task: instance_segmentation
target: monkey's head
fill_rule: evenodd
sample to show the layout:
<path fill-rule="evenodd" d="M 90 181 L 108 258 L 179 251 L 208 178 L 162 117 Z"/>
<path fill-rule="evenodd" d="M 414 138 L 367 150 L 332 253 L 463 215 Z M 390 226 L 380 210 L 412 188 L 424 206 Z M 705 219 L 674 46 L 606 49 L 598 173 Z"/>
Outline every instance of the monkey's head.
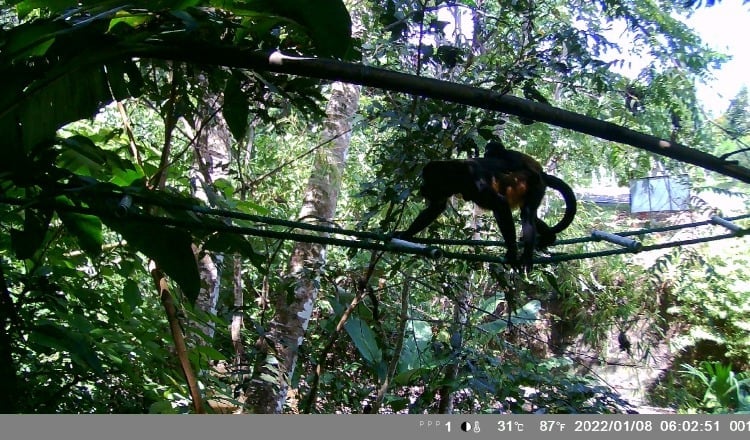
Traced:
<path fill-rule="evenodd" d="M 504 144 L 498 140 L 493 141 L 489 141 L 485 147 L 485 152 L 484 157 L 501 157 L 501 152 L 506 150 Z"/>

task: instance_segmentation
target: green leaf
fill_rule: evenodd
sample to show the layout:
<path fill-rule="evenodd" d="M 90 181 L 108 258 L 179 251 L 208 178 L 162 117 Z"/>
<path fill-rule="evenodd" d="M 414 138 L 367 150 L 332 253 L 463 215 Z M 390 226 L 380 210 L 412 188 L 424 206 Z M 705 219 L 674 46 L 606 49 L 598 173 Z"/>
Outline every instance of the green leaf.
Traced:
<path fill-rule="evenodd" d="M 251 213 L 256 213 L 262 215 L 269 215 L 271 212 L 271 210 L 263 206 L 248 200 L 240 201 L 236 202 L 236 208 L 242 212 Z"/>
<path fill-rule="evenodd" d="M 387 396 L 386 400 L 388 407 L 395 413 L 407 408 L 410 402 L 408 398 L 402 397 Z"/>
<path fill-rule="evenodd" d="M 481 317 L 494 313 L 497 308 L 499 304 L 505 300 L 505 295 L 503 292 L 499 292 L 494 295 L 481 301 L 477 308 L 478 313 Z"/>
<path fill-rule="evenodd" d="M 59 156 L 59 165 L 72 172 L 84 176 L 94 177 L 100 180 L 108 180 L 118 186 L 129 186 L 135 181 L 143 180 L 143 174 L 135 169 L 133 163 L 120 157 L 117 153 L 102 148 L 89 137 L 81 135 L 76 135 L 63 139 L 60 143 L 62 147 Z"/>
<path fill-rule="evenodd" d="M 75 173 L 81 173 L 84 169 L 86 175 L 93 176 L 98 176 L 103 166 L 106 162 L 106 153 L 87 137 L 79 135 L 75 135 L 62 140 L 61 142 L 62 150 L 59 156 L 60 160 L 61 166 Z"/>
<path fill-rule="evenodd" d="M 39 250 L 43 243 L 47 233 L 52 215 L 52 211 L 48 209 L 41 210 L 32 208 L 27 208 L 24 212 L 24 228 L 22 231 L 11 229 L 10 233 L 11 237 L 11 245 L 18 259 L 25 259 L 30 258 Z"/>
<path fill-rule="evenodd" d="M 351 35 L 351 29 L 352 25 L 350 16 L 342 0 L 255 0 L 248 2 L 250 8 L 257 10 L 265 10 L 277 14 L 282 17 L 289 19 L 298 24 L 305 30 L 318 50 L 318 54 L 322 56 L 351 57 L 352 42 Z"/>
<path fill-rule="evenodd" d="M 202 358 L 210 360 L 223 360 L 227 359 L 226 356 L 214 348 L 209 346 L 203 345 L 199 345 L 192 349 L 191 351 L 196 354 L 200 355 Z"/>
<path fill-rule="evenodd" d="M 345 324 L 345 328 L 347 332 L 363 358 L 366 361 L 372 365 L 378 364 L 382 359 L 382 353 L 378 346 L 374 334 L 364 321 L 355 316 L 350 316 Z"/>
<path fill-rule="evenodd" d="M 55 40 L 55 36 L 58 32 L 66 29 L 68 27 L 60 22 L 39 22 L 16 27 L 7 31 L 4 40 L 4 56 L 14 61 L 27 57 L 40 56 L 44 55 Z"/>
<path fill-rule="evenodd" d="M 395 376 L 393 380 L 394 384 L 402 385 L 408 385 L 413 381 L 419 378 L 430 374 L 433 366 L 428 367 L 423 367 L 412 369 L 405 370 Z"/>
<path fill-rule="evenodd" d="M 405 339 L 399 361 L 399 371 L 407 371 L 422 367 L 432 362 L 432 351 L 429 346 L 432 340 L 432 328 L 428 322 L 417 320 L 411 320 L 408 325 L 406 331 Z"/>
<path fill-rule="evenodd" d="M 132 310 L 141 305 L 143 300 L 140 290 L 137 283 L 129 278 L 125 283 L 123 289 L 123 299 L 125 302 Z"/>
<path fill-rule="evenodd" d="M 96 321 L 89 318 L 81 314 L 77 314 L 79 315 L 74 315 L 69 318 L 68 323 L 71 330 L 76 332 L 80 334 L 89 334 L 96 329 L 95 325 Z"/>
<path fill-rule="evenodd" d="M 74 0 L 27 0 L 19 2 L 16 6 L 19 17 L 24 17 L 36 9 L 44 9 L 50 12 L 54 13 L 78 6 L 78 1 Z"/>
<path fill-rule="evenodd" d="M 230 131 L 237 142 L 241 142 L 244 138 L 248 130 L 249 104 L 247 97 L 241 86 L 241 81 L 244 77 L 238 73 L 234 73 L 227 81 L 224 92 L 224 104 L 223 113 Z"/>
<path fill-rule="evenodd" d="M 82 250 L 92 257 L 95 257 L 101 254 L 103 241 L 101 220 L 95 216 L 76 213 L 59 210 L 58 214 L 65 227 L 76 239 Z M 59 203 L 64 203 L 73 206 L 73 203 L 63 196 L 56 199 Z"/>
<path fill-rule="evenodd" d="M 129 60 L 121 60 L 123 61 L 109 63 L 106 67 L 107 77 L 108 82 L 113 95 L 116 100 L 123 100 L 127 98 L 136 97 L 140 96 L 144 85 L 144 81 L 139 68 L 135 63 Z"/>
<path fill-rule="evenodd" d="M 519 310 L 517 310 L 513 317 L 514 319 L 512 322 L 519 324 L 533 324 L 539 317 L 539 313 L 541 310 L 541 302 L 538 300 L 532 300 L 527 303 Z"/>
<path fill-rule="evenodd" d="M 30 342 L 37 344 L 59 351 L 63 351 L 69 353 L 72 362 L 86 369 L 92 370 L 98 375 L 104 375 L 102 364 L 93 348 L 94 344 L 90 337 L 81 333 L 73 331 L 70 329 L 47 322 L 37 324 L 29 336 Z"/>
<path fill-rule="evenodd" d="M 106 224 L 122 235 L 128 244 L 155 261 L 162 270 L 178 284 L 190 302 L 194 302 L 198 295 L 200 287 L 200 279 L 196 260 L 192 247 L 192 236 L 186 231 L 167 226 L 152 223 L 138 222 L 130 222 L 118 219 L 107 219 Z"/>
<path fill-rule="evenodd" d="M 541 308 L 541 302 L 537 300 L 532 300 L 519 309 L 516 310 L 511 316 L 511 323 L 518 326 L 532 324 L 538 319 Z M 479 328 L 489 334 L 496 334 L 504 330 L 507 326 L 507 319 L 499 319 L 480 325 Z"/>
<path fill-rule="evenodd" d="M 120 357 L 112 353 L 107 353 L 106 356 L 112 363 L 114 365 L 119 367 L 123 366 L 124 362 L 123 358 Z"/>
<path fill-rule="evenodd" d="M 479 325 L 479 329 L 486 333 L 491 335 L 495 335 L 503 331 L 507 328 L 507 319 L 498 319 Z"/>
<path fill-rule="evenodd" d="M 203 248 L 205 250 L 221 253 L 237 253 L 244 258 L 248 258 L 253 265 L 257 268 L 261 268 L 265 258 L 254 250 L 251 244 L 243 237 L 233 234 L 218 232 L 211 235 L 205 242 Z"/>
<path fill-rule="evenodd" d="M 174 407 L 173 409 L 171 402 L 167 400 L 162 400 L 154 403 L 149 407 L 149 414 L 177 414 L 178 412 Z"/>
<path fill-rule="evenodd" d="M 122 26 L 125 25 L 133 29 L 141 27 L 141 26 L 154 20 L 156 17 L 152 15 L 140 14 L 138 15 L 120 15 L 110 20 L 109 25 L 108 32 L 110 33 L 114 30 L 116 30 L 118 25 Z"/>
<path fill-rule="evenodd" d="M 55 136 L 57 129 L 66 123 L 90 117 L 102 104 L 110 101 L 111 97 L 101 67 L 87 69 L 83 68 L 73 69 L 61 65 L 57 71 L 52 71 L 48 82 L 41 81 L 30 85 L 31 92 L 27 91 L 21 98 L 20 105 L 4 115 L 0 123 L 1 127 L 18 120 L 22 131 L 21 140 L 27 152 L 43 143 L 50 144 Z M 34 88 L 38 83 L 40 88 Z M 58 71 L 65 68 L 65 72 Z"/>

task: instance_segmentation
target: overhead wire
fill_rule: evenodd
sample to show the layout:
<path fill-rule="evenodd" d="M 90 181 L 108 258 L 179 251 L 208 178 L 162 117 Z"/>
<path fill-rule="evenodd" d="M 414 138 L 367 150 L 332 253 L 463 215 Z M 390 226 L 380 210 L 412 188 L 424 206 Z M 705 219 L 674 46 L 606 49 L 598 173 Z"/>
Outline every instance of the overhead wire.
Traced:
<path fill-rule="evenodd" d="M 217 222 L 207 223 L 201 221 L 139 213 L 132 208 L 124 214 L 82 206 L 73 206 L 46 201 L 0 197 L 0 203 L 21 206 L 43 206 L 53 208 L 57 210 L 97 216 L 101 218 L 118 218 L 137 222 L 152 223 L 205 232 L 219 232 L 281 240 L 287 240 L 377 251 L 418 254 L 415 250 L 389 245 L 392 235 L 366 231 L 362 231 L 301 221 L 288 220 L 225 209 L 155 199 L 132 194 L 141 204 L 186 211 L 216 219 L 232 219 L 288 228 L 284 231 Z M 555 253 L 533 259 L 535 264 L 545 264 L 631 253 L 635 251 L 623 247 L 580 253 Z M 691 245 L 736 237 L 744 234 L 735 231 L 725 234 L 645 245 L 639 248 L 639 252 Z M 469 240 L 425 238 L 409 240 L 423 245 L 487 247 L 505 247 L 504 241 L 486 240 Z M 643 236 L 656 233 L 713 225 L 711 220 L 701 221 L 668 226 L 617 232 L 620 237 Z M 473 253 L 443 250 L 440 258 L 452 259 L 476 262 L 505 263 L 504 257 L 485 253 Z M 585 243 L 602 240 L 590 236 L 556 241 L 553 246 Z M 730 221 L 750 218 L 750 213 L 724 219 Z M 112 198 L 124 197 L 125 192 L 107 194 Z M 322 235 L 295 232 L 290 230 L 301 230 L 326 234 Z M 329 235 L 354 237 L 359 239 L 346 239 Z"/>

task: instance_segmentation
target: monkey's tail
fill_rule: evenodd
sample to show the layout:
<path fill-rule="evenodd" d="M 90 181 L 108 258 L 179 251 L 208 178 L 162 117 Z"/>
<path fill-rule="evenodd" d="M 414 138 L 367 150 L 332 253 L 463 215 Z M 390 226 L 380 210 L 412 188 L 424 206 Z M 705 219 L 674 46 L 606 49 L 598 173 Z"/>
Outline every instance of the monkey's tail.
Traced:
<path fill-rule="evenodd" d="M 559 233 L 568 227 L 574 219 L 577 211 L 577 199 L 571 187 L 562 180 L 554 176 L 544 173 L 544 179 L 548 187 L 553 188 L 561 194 L 565 202 L 566 206 L 565 212 L 562 219 L 555 225 L 551 226 L 551 231 L 556 234 Z"/>

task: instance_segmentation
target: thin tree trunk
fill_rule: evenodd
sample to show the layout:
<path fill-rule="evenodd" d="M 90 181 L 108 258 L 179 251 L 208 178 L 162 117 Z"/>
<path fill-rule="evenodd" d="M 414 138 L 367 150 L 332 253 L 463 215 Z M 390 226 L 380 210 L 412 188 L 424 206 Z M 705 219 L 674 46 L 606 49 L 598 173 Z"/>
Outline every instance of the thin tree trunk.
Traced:
<path fill-rule="evenodd" d="M 235 358 L 233 363 L 235 368 L 239 368 L 244 361 L 244 347 L 241 335 L 241 331 L 244 325 L 244 300 L 242 276 L 242 258 L 238 255 L 234 255 L 233 281 L 233 293 L 234 300 L 233 304 L 234 308 L 230 327 L 231 339 L 233 347 L 235 351 Z"/>
<path fill-rule="evenodd" d="M 320 244 L 297 243 L 290 259 L 287 277 L 291 286 L 288 292 L 277 292 L 276 314 L 270 325 L 267 342 L 271 344 L 265 365 L 251 382 L 248 392 L 254 412 L 267 413 L 282 413 L 289 386 L 289 380 L 293 375 L 299 349 L 304 337 L 318 293 L 320 271 L 326 260 L 326 248 Z M 322 139 L 331 141 L 318 151 L 306 191 L 300 217 L 304 221 L 330 222 L 334 216 L 350 140 L 351 120 L 358 107 L 359 87 L 343 83 L 333 83 Z"/>
<path fill-rule="evenodd" d="M 154 282 L 158 289 L 161 301 L 166 313 L 174 343 L 177 356 L 186 379 L 193 404 L 195 413 L 200 414 L 204 414 L 205 410 L 202 397 L 198 385 L 198 381 L 196 376 L 189 361 L 187 348 L 177 314 L 177 310 L 166 278 L 162 270 L 155 265 L 151 269 L 151 274 Z"/>
<path fill-rule="evenodd" d="M 463 290 L 458 294 L 454 304 L 453 319 L 450 342 L 451 348 L 451 363 L 446 366 L 444 382 L 447 384 L 440 388 L 438 393 L 440 398 L 438 413 L 445 414 L 449 414 L 453 413 L 454 407 L 454 398 L 456 377 L 458 378 L 460 353 L 463 343 L 463 330 L 466 326 L 468 319 L 467 311 L 469 307 L 469 295 L 467 291 Z"/>
<path fill-rule="evenodd" d="M 231 156 L 232 137 L 222 111 L 223 100 L 220 94 L 206 92 L 198 105 L 195 126 L 194 143 L 195 165 L 190 174 L 193 193 L 196 197 L 205 201 L 211 206 L 217 206 L 219 200 L 213 184 L 218 180 L 228 177 L 228 168 Z M 201 287 L 196 302 L 197 308 L 211 315 L 215 315 L 219 296 L 224 258 L 223 254 L 197 250 L 199 268 Z M 210 321 L 205 323 L 197 323 L 193 325 L 208 341 L 213 338 L 215 331 L 214 323 Z M 201 74 L 198 80 L 205 90 L 209 90 L 207 79 Z"/>
<path fill-rule="evenodd" d="M 177 356 L 188 386 L 195 412 L 199 414 L 205 413 L 205 410 L 196 375 L 188 358 L 187 348 L 174 301 L 174 298 L 169 288 L 165 274 L 156 262 L 152 261 L 149 269 L 162 304 L 165 310 L 175 346 Z M 173 69 L 171 75 L 170 98 L 165 105 L 165 138 L 160 160 L 160 168 L 151 180 L 157 190 L 164 190 L 169 172 L 169 158 L 172 146 L 173 134 L 177 121 L 175 114 L 175 104 L 178 99 L 177 88 L 177 83 L 174 79 L 177 70 Z"/>

